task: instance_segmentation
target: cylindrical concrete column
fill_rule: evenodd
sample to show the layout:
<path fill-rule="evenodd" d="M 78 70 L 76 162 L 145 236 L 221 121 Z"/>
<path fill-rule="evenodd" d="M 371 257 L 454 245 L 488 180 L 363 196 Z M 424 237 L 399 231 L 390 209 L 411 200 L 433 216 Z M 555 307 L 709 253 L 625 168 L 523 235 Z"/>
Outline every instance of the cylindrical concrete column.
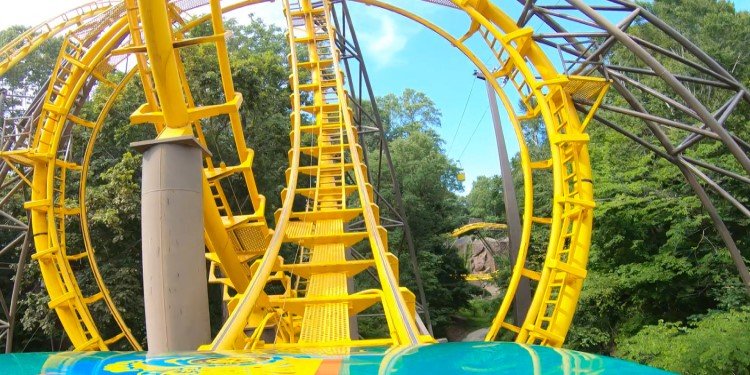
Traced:
<path fill-rule="evenodd" d="M 142 247 L 145 312 L 148 347 L 149 353 L 158 353 L 187 350 L 196 350 L 199 345 L 210 343 L 210 333 L 202 203 L 202 156 L 203 150 L 193 136 L 133 143 L 132 146 L 143 153 L 142 204 Z"/>

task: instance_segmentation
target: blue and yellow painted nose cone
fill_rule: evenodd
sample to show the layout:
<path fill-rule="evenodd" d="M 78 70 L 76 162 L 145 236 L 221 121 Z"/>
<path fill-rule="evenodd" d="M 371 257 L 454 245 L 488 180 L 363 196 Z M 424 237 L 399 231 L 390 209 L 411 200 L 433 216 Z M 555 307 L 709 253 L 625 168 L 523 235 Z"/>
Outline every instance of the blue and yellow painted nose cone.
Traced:
<path fill-rule="evenodd" d="M 10 374 L 106 374 L 142 375 L 163 374 L 383 374 L 623 374 L 666 374 L 666 372 L 630 362 L 607 357 L 561 349 L 501 342 L 466 342 L 428 345 L 415 347 L 389 349 L 381 348 L 353 349 L 347 354 L 323 353 L 237 352 L 194 352 L 163 355 L 150 355 L 145 352 L 88 352 L 28 353 L 0 355 L 0 372 Z"/>

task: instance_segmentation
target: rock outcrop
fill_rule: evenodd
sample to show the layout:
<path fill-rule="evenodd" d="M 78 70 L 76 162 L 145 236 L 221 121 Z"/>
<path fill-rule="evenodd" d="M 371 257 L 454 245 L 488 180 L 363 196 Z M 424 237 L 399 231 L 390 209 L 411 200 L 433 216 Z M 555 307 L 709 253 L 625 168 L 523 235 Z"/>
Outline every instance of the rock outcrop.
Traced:
<path fill-rule="evenodd" d="M 507 237 L 498 239 L 473 235 L 468 235 L 457 238 L 452 245 L 457 251 L 460 257 L 465 260 L 467 268 L 470 274 L 489 274 L 494 273 L 497 269 L 496 257 L 507 257 L 509 245 Z"/>

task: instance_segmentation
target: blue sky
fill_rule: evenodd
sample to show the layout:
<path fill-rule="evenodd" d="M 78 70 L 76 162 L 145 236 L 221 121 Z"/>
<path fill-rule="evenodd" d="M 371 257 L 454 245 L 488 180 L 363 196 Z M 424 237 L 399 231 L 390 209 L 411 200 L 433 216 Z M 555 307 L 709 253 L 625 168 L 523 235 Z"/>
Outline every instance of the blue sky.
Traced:
<path fill-rule="evenodd" d="M 413 88 L 424 92 L 433 99 L 442 113 L 442 126 L 438 131 L 445 141 L 444 146 L 450 158 L 459 162 L 466 172 L 465 193 L 469 191 L 477 176 L 499 174 L 499 164 L 490 115 L 486 113 L 488 103 L 484 83 L 473 78 L 474 66 L 456 49 L 430 31 L 410 21 L 376 8 L 350 5 L 357 26 L 371 78 L 376 94 L 399 93 L 406 88 Z M 411 0 L 395 0 L 394 3 L 422 15 L 456 35 L 462 35 L 468 25 L 466 17 L 454 10 Z M 517 153 L 518 145 L 506 119 L 503 123 L 510 152 Z M 512 17 L 516 17 L 521 10 L 516 1 L 503 1 L 510 5 L 504 10 Z M 734 0 L 738 10 L 750 10 L 750 0 Z M 480 56 L 486 63 L 490 56 Z M 467 111 L 462 115 L 468 97 Z"/>
<path fill-rule="evenodd" d="M 430 31 L 408 20 L 380 9 L 351 3 L 352 13 L 376 94 L 400 93 L 408 87 L 424 92 L 432 98 L 442 113 L 442 127 L 437 130 L 445 141 L 444 147 L 450 157 L 460 163 L 467 175 L 466 192 L 470 191 L 472 182 L 477 176 L 499 174 L 499 165 L 490 115 L 485 113 L 488 107 L 484 84 L 472 77 L 474 66 L 456 49 Z M 7 2 L 0 13 L 0 28 L 14 24 L 34 25 L 90 0 L 27 0 Z M 456 36 L 464 34 L 469 25 L 467 17 L 455 10 L 415 0 L 386 0 L 427 18 Z M 285 26 L 280 1 L 256 5 L 247 9 L 269 23 Z M 520 12 L 520 6 L 516 0 L 492 0 L 502 4 L 506 13 L 515 18 Z M 518 147 L 507 120 L 503 120 L 511 153 L 515 153 Z M 750 10 L 750 0 L 733 0 L 738 10 Z M 247 20 L 245 10 L 232 14 L 241 21 Z M 491 61 L 489 54 L 478 56 L 486 62 Z M 535 20 L 531 26 L 540 26 Z"/>
<path fill-rule="evenodd" d="M 381 28 L 360 27 L 366 23 L 361 21 L 357 24 L 365 38 L 363 42 L 365 56 L 373 85 L 377 94 L 400 93 L 406 88 L 412 88 L 426 93 L 436 104 L 443 114 L 442 126 L 437 130 L 445 142 L 444 147 L 450 158 L 459 162 L 467 174 L 466 187 L 467 193 L 475 176 L 499 174 L 499 165 L 491 119 L 487 112 L 488 100 L 484 82 L 473 78 L 474 65 L 455 48 L 430 31 L 398 16 L 367 7 L 353 7 L 353 17 L 368 21 L 379 21 Z M 394 2 L 414 11 L 444 28 L 455 36 L 461 36 L 468 28 L 469 22 L 467 17 L 455 10 L 434 5 L 401 1 Z M 399 53 L 373 51 L 369 42 L 391 28 L 396 37 L 404 41 L 396 44 L 400 49 Z M 513 153 L 518 148 L 513 136 L 509 145 Z M 513 7 L 507 12 L 513 16 L 520 13 L 520 8 Z M 490 55 L 479 56 L 486 62 L 491 61 Z M 513 134 L 509 126 L 505 134 Z"/>

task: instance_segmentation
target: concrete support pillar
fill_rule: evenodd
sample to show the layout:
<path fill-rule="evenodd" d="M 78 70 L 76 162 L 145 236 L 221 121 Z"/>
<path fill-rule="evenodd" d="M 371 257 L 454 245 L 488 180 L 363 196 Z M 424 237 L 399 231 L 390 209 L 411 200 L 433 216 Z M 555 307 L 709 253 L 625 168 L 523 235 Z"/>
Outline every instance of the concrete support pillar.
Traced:
<path fill-rule="evenodd" d="M 148 347 L 149 353 L 159 353 L 175 351 L 196 350 L 199 346 L 210 342 L 210 331 L 202 201 L 202 155 L 205 151 L 192 136 L 132 143 L 132 147 L 143 153 L 142 204 L 142 248 L 145 312 Z"/>

